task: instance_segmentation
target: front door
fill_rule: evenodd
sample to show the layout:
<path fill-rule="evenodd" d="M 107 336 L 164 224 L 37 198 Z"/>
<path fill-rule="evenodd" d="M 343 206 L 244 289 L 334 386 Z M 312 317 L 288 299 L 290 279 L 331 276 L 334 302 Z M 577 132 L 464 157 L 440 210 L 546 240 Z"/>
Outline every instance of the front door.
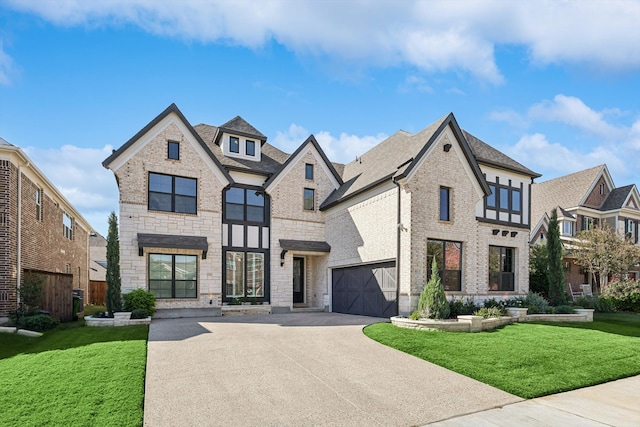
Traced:
<path fill-rule="evenodd" d="M 304 303 L 304 290 L 305 286 L 304 281 L 304 258 L 294 257 L 293 260 L 293 303 Z"/>

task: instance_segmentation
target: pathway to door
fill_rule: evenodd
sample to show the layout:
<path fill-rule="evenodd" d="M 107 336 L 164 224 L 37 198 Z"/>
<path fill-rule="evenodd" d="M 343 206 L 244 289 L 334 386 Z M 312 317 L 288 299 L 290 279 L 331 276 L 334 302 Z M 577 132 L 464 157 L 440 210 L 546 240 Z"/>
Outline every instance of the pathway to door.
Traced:
<path fill-rule="evenodd" d="M 326 425 L 373 426 L 401 426 L 418 425 L 516 402 L 522 399 L 372 341 L 362 334 L 362 327 L 384 319 L 330 313 L 292 313 L 274 315 L 189 319 L 160 319 L 152 321 L 149 338 L 145 401 L 145 426 L 207 425 L 244 426 L 284 425 L 297 426 Z"/>

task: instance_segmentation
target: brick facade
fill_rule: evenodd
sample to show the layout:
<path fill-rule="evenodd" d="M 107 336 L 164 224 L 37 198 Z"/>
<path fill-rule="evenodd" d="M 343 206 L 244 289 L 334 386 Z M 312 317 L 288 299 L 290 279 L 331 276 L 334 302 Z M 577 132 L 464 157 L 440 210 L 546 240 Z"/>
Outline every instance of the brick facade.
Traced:
<path fill-rule="evenodd" d="M 63 199 L 57 193 L 48 181 L 30 166 L 30 162 L 21 160 L 17 147 L 13 149 L 7 160 L 0 160 L 0 248 L 0 317 L 7 316 L 10 311 L 17 309 L 17 282 L 25 270 L 34 270 L 44 272 L 73 274 L 73 289 L 81 289 L 88 295 L 88 278 L 89 266 L 88 244 L 89 228 L 82 218 L 74 215 L 75 210 Z M 66 238 L 63 233 L 63 215 L 64 211 L 72 218 L 73 239 Z M 36 210 L 36 192 L 39 188 L 42 192 L 41 213 L 39 219 Z M 18 209 L 19 191 L 21 204 L 19 216 Z M 18 245 L 20 245 L 20 258 L 18 261 Z M 18 229 L 20 229 L 20 239 L 18 239 Z"/>

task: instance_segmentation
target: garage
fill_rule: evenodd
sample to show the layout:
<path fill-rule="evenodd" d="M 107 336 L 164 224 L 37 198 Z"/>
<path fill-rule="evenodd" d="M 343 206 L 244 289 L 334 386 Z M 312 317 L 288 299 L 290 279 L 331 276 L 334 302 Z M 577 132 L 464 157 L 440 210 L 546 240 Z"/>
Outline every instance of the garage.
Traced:
<path fill-rule="evenodd" d="M 398 315 L 398 308 L 395 261 L 342 268 L 333 268 L 332 273 L 332 312 L 380 317 L 389 317 Z"/>

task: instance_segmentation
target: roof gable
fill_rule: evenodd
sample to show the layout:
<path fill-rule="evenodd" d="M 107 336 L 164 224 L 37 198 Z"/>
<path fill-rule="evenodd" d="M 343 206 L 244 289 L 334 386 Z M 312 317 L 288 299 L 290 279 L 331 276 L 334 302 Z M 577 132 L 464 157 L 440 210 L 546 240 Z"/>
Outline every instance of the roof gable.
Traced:
<path fill-rule="evenodd" d="M 540 177 L 541 175 L 527 168 L 518 162 L 496 149 L 487 144 L 463 129 L 462 131 L 478 163 L 500 168 L 527 175 L 534 178 Z"/>
<path fill-rule="evenodd" d="M 324 152 L 313 135 L 310 135 L 282 165 L 276 173 L 274 174 L 265 182 L 264 187 L 268 193 L 272 188 L 276 186 L 293 166 L 293 165 L 299 161 L 306 152 L 305 148 L 310 148 L 312 152 L 318 159 L 318 161 L 324 171 L 331 180 L 335 188 L 339 188 L 343 183 L 342 179 L 326 156 Z"/>
<path fill-rule="evenodd" d="M 117 169 L 134 155 L 160 132 L 170 124 L 175 123 L 187 137 L 191 137 L 190 141 L 201 153 L 205 161 L 209 161 L 213 171 L 220 180 L 226 184 L 234 182 L 233 180 L 195 130 L 190 124 L 175 104 L 173 103 L 157 116 L 124 144 L 116 150 L 106 159 L 102 163 L 103 167 L 113 170 Z"/>

